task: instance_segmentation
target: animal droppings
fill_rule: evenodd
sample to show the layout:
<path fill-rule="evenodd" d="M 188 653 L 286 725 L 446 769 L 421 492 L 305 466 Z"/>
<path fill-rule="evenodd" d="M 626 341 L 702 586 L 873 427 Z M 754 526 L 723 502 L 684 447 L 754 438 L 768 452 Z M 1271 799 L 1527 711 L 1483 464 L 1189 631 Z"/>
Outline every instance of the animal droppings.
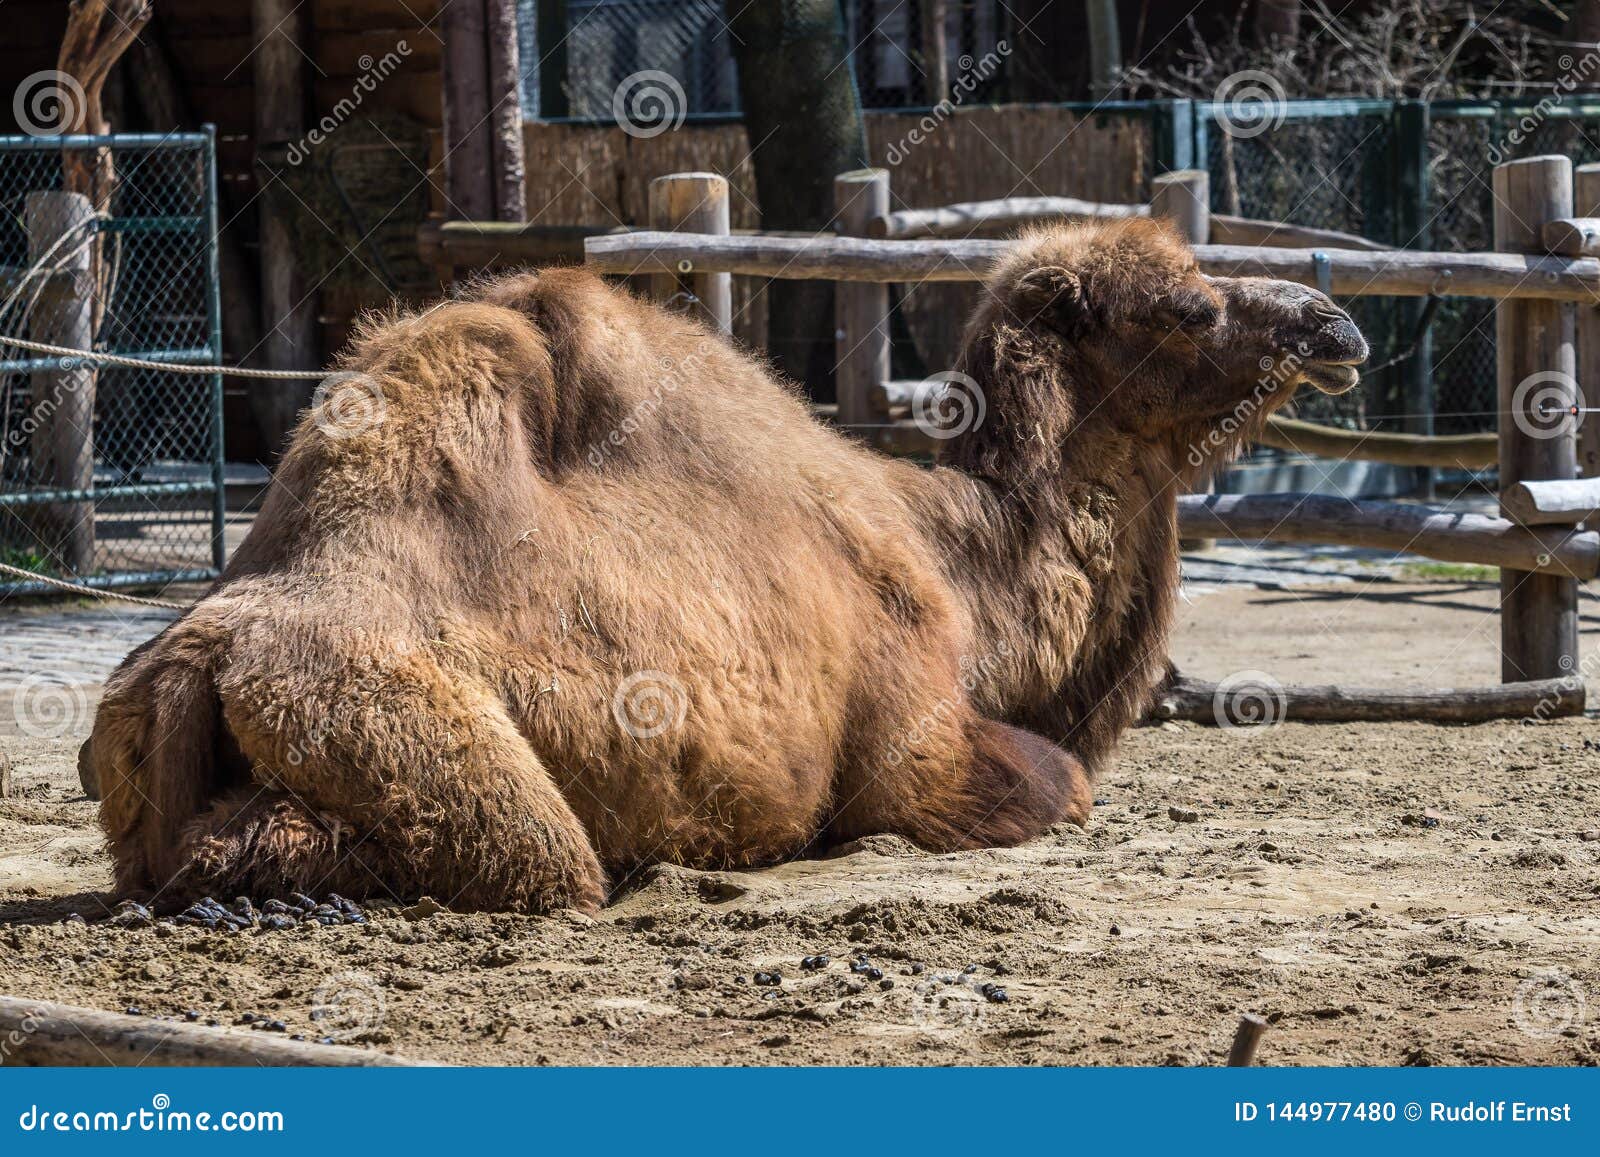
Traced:
<path fill-rule="evenodd" d="M 753 980 L 756 985 L 764 987 L 774 987 L 780 985 L 782 981 L 781 973 L 774 971 L 758 971 L 753 975 Z"/>
<path fill-rule="evenodd" d="M 164 918 L 157 932 L 170 936 L 172 924 L 231 934 L 248 931 L 285 931 L 305 925 L 330 926 L 367 923 L 367 918 L 361 907 L 336 893 L 320 904 L 299 893 L 292 893 L 288 900 L 268 899 L 258 907 L 249 897 L 236 897 L 230 907 L 209 896 L 199 899 L 169 921 Z M 135 901 L 124 900 L 107 922 L 126 928 L 141 928 L 156 922 L 149 909 Z"/>
<path fill-rule="evenodd" d="M 991 1003 L 1004 1003 L 1009 1001 L 1009 995 L 1004 987 L 991 983 L 986 983 L 978 987 L 978 992 Z"/>
<path fill-rule="evenodd" d="M 827 968 L 831 961 L 830 957 L 826 955 L 815 955 L 803 958 L 800 965 L 801 969 L 805 971 L 819 971 Z"/>

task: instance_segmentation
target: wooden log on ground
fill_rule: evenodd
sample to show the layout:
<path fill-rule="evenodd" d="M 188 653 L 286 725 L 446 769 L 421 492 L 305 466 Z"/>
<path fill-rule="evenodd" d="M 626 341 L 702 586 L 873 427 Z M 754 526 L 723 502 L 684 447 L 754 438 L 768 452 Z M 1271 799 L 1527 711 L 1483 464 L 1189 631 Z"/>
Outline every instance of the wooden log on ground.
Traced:
<path fill-rule="evenodd" d="M 1589 531 L 1530 529 L 1500 518 L 1469 513 L 1451 513 L 1424 506 L 1306 494 L 1180 496 L 1177 501 L 1179 530 L 1182 537 L 1226 537 L 1246 541 L 1291 541 L 1343 545 L 1416 554 L 1443 561 L 1483 565 L 1586 580 L 1600 575 L 1600 533 Z"/>
<path fill-rule="evenodd" d="M 1368 688 L 1339 685 L 1266 686 L 1256 683 L 1234 687 L 1180 676 L 1161 695 L 1152 714 L 1160 720 L 1182 720 L 1229 727 L 1261 725 L 1288 720 L 1331 723 L 1409 721 L 1471 723 L 1510 718 L 1546 719 L 1582 715 L 1585 704 L 1584 680 L 1576 677 L 1463 688 Z"/>
<path fill-rule="evenodd" d="M 584 243 L 588 238 L 614 232 L 614 227 L 591 225 L 554 225 L 485 221 L 450 221 L 431 219 L 419 228 L 417 236 L 419 254 L 423 263 L 479 269 L 521 265 L 582 264 L 584 260 Z"/>
<path fill-rule="evenodd" d="M 1524 480 L 1573 479 L 1577 470 L 1575 424 L 1553 424 L 1540 408 L 1577 406 L 1575 323 L 1572 309 L 1552 301 L 1501 302 L 1496 309 L 1497 390 L 1500 419 L 1499 483 L 1503 492 Z M 1553 573 L 1518 574 L 1536 568 L 1514 567 L 1501 573 L 1501 635 L 1502 679 L 1507 682 L 1559 677 L 1575 670 L 1578 659 L 1577 579 Z M 1572 215 L 1573 187 L 1570 160 L 1561 156 L 1542 156 L 1500 164 L 1493 171 L 1493 213 L 1495 249 L 1528 255 L 1543 247 L 1542 224 Z"/>
<path fill-rule="evenodd" d="M 1501 511 L 1513 521 L 1526 526 L 1543 525 L 1569 525 L 1593 520 L 1600 512 L 1600 478 L 1528 480 L 1501 487 L 1499 498 Z"/>
<path fill-rule="evenodd" d="M 1248 1067 L 1253 1065 L 1259 1043 L 1268 1026 L 1268 1021 L 1256 1014 L 1244 1014 L 1234 1036 L 1226 1063 L 1228 1067 Z"/>
<path fill-rule="evenodd" d="M 910 242 L 820 236 L 804 238 L 763 235 L 721 237 L 682 233 L 634 232 L 591 238 L 586 244 L 588 263 L 599 272 L 626 274 L 674 271 L 685 260 L 700 269 L 771 278 L 901 282 L 981 280 L 1015 242 L 991 239 L 938 239 Z M 1425 296 L 1433 293 L 1508 299 L 1600 302 L 1600 260 L 1503 253 L 1458 254 L 1403 251 L 1372 252 L 1331 249 L 1318 251 L 1328 257 L 1334 295 Z M 1318 279 L 1309 253 L 1298 249 L 1205 245 L 1194 249 L 1202 271 L 1212 275 L 1272 277 L 1314 286 Z"/>
<path fill-rule="evenodd" d="M 1432 436 L 1347 430 L 1273 415 L 1258 440 L 1260 444 L 1283 450 L 1321 457 L 1373 461 L 1402 466 L 1454 468 L 1468 470 L 1483 470 L 1496 465 L 1498 458 L 1498 438 L 1494 433 L 1444 436 Z"/>
<path fill-rule="evenodd" d="M 384 1067 L 407 1066 L 415 1063 L 374 1051 L 293 1041 L 277 1036 L 139 1017 L 17 997 L 0 996 L 0 1064 L 16 1066 L 255 1066 Z"/>

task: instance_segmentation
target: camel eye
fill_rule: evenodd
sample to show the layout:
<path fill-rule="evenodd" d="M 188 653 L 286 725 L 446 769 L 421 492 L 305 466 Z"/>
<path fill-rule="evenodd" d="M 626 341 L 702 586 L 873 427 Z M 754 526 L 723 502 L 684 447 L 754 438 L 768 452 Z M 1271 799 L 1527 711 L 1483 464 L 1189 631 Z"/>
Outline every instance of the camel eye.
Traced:
<path fill-rule="evenodd" d="M 1204 330 L 1213 328 L 1221 318 L 1222 307 L 1211 295 L 1201 292 L 1177 294 L 1162 303 L 1157 312 L 1158 321 L 1171 329 Z"/>

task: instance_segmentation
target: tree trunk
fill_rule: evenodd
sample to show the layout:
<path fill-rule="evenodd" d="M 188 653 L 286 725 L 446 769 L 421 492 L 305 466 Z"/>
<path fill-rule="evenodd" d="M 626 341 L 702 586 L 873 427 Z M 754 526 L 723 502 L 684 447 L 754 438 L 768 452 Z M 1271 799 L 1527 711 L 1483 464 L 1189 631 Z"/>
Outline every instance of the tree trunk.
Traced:
<path fill-rule="evenodd" d="M 853 79 L 833 0 L 727 0 L 726 7 L 739 75 L 740 92 L 764 227 L 768 230 L 823 230 L 833 219 L 833 177 L 866 166 L 866 142 Z M 832 288 L 829 284 L 780 281 L 768 287 L 769 351 L 782 372 L 805 383 L 816 400 L 831 401 L 834 354 Z"/>

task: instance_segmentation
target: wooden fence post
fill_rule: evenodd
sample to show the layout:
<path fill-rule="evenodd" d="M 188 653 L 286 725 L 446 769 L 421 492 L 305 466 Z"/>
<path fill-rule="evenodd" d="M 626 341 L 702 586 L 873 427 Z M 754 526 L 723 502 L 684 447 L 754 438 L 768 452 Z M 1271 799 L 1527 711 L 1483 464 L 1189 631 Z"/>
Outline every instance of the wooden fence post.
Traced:
<path fill-rule="evenodd" d="M 887 283 L 840 283 L 835 284 L 836 361 L 835 380 L 840 426 L 883 425 L 889 421 L 882 386 L 890 377 L 889 287 Z M 863 169 L 838 175 L 834 181 L 835 219 L 839 234 L 850 237 L 867 237 L 870 223 L 889 212 L 889 172 L 884 169 Z"/>
<path fill-rule="evenodd" d="M 1496 333 L 1499 433 L 1499 484 L 1502 491 L 1519 481 L 1572 478 L 1576 470 L 1575 442 L 1569 424 L 1558 431 L 1549 420 L 1534 413 L 1535 406 L 1572 404 L 1576 394 L 1573 308 L 1563 302 L 1514 298 L 1496 305 Z M 1577 579 L 1502 569 L 1501 576 L 1502 680 L 1508 682 L 1569 676 L 1577 669 Z M 1570 161 L 1564 156 L 1539 156 L 1500 164 L 1493 171 L 1494 239 L 1496 251 L 1530 254 L 1543 253 L 1541 230 L 1546 221 L 1573 215 L 1573 181 Z"/>
<path fill-rule="evenodd" d="M 1203 170 L 1187 169 L 1157 175 L 1152 180 L 1150 210 L 1152 217 L 1169 218 L 1191 244 L 1205 244 L 1209 241 L 1210 223 L 1209 173 Z"/>
<path fill-rule="evenodd" d="M 1190 244 L 1205 244 L 1209 241 L 1210 222 L 1209 174 L 1206 170 L 1186 169 L 1157 175 L 1152 179 L 1150 209 L 1152 217 L 1169 219 Z M 1182 538 L 1179 543 L 1179 550 L 1190 553 L 1213 549 L 1217 542 L 1212 538 Z M 1214 482 L 1209 482 L 1199 493 L 1208 493 L 1214 491 Z"/>
<path fill-rule="evenodd" d="M 30 262 L 44 262 L 56 270 L 45 279 L 31 314 L 30 337 L 37 341 L 75 349 L 92 349 L 95 303 L 93 204 L 86 195 L 62 191 L 28 193 L 24 210 Z M 95 369 L 65 357 L 61 368 L 32 373 L 30 455 L 34 483 L 49 490 L 84 491 L 93 489 Z M 45 504 L 33 521 L 44 552 L 74 574 L 84 575 L 92 568 L 95 550 L 94 501 L 74 500 Z"/>
<path fill-rule="evenodd" d="M 1585 406 L 1600 405 L 1600 307 L 1580 304 L 1576 308 L 1577 377 L 1580 398 Z M 1577 467 L 1582 477 L 1600 478 L 1600 415 L 1585 414 L 1579 416 L 1577 435 Z M 1600 162 L 1577 166 L 1574 173 L 1574 215 L 1581 217 L 1600 217 Z"/>
<path fill-rule="evenodd" d="M 692 172 L 667 175 L 651 181 L 648 192 L 648 205 L 651 228 L 658 230 L 728 235 L 730 231 L 729 187 L 725 177 L 709 172 Z M 658 275 L 651 278 L 652 296 L 661 301 L 667 301 L 685 291 L 696 299 L 693 312 L 725 334 L 732 333 L 731 273 L 696 273 L 691 268 L 678 275 Z"/>

